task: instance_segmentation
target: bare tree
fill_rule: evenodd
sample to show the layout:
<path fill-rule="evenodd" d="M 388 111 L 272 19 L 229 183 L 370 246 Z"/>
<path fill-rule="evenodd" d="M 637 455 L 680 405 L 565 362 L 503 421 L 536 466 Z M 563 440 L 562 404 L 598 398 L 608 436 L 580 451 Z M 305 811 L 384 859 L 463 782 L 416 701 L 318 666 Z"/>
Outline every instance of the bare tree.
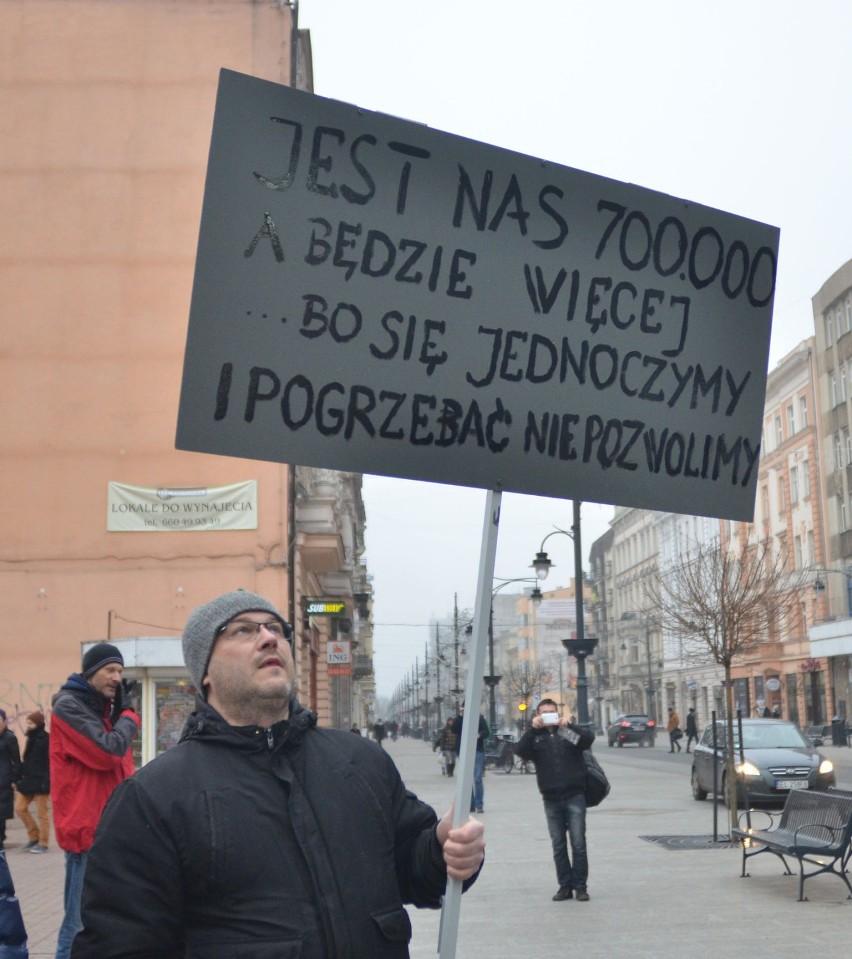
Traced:
<path fill-rule="evenodd" d="M 542 691 L 543 676 L 550 671 L 550 667 L 537 660 L 524 660 L 513 664 L 504 670 L 504 674 L 501 679 L 501 684 L 510 699 L 522 702 L 528 707 L 534 694 Z"/>
<path fill-rule="evenodd" d="M 714 662 L 724 669 L 728 744 L 733 743 L 734 708 L 731 667 L 739 659 L 755 651 L 762 643 L 783 639 L 797 619 L 802 590 L 805 585 L 804 573 L 789 573 L 787 556 L 779 552 L 773 553 L 768 543 L 741 545 L 717 539 L 709 543 L 699 543 L 678 563 L 668 567 L 647 591 L 665 630 L 682 642 L 685 660 L 693 662 Z M 737 812 L 735 761 L 733 750 L 727 751 L 726 786 L 731 825 L 735 825 Z"/>

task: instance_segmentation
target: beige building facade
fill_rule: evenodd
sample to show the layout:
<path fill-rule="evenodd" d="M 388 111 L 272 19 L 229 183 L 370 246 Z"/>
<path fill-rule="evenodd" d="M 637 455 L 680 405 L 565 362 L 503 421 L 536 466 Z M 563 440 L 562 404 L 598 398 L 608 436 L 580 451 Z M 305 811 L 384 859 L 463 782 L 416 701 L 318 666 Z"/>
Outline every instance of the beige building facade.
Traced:
<path fill-rule="evenodd" d="M 810 632 L 812 656 L 826 663 L 828 687 L 834 691 L 835 701 L 832 714 L 844 718 L 848 724 L 852 718 L 852 380 L 852 259 L 830 275 L 812 300 L 815 332 L 819 395 L 821 400 L 820 429 L 822 440 L 822 490 L 825 504 L 826 532 L 825 572 L 819 575 L 827 610 L 827 618 L 813 627 Z"/>
<path fill-rule="evenodd" d="M 753 524 L 722 523 L 724 535 L 744 549 L 749 542 L 770 545 L 773 555 L 785 557 L 785 568 L 796 585 L 803 583 L 796 611 L 778 624 L 778 631 L 733 667 L 734 702 L 745 715 L 762 714 L 764 709 L 779 707 L 781 715 L 805 726 L 822 724 L 835 712 L 834 697 L 826 659 L 812 655 L 809 630 L 829 616 L 826 593 L 821 587 L 826 578 L 825 505 L 821 490 L 820 402 L 814 337 L 810 337 L 781 359 L 768 375 L 755 516 Z"/>
<path fill-rule="evenodd" d="M 0 0 L 0 101 L 5 124 L 0 189 L 4 228 L 0 241 L 3 341 L 0 382 L 3 414 L 2 483 L 4 509 L 0 554 L 0 611 L 5 626 L 0 655 L 0 703 L 13 720 L 37 707 L 48 709 L 51 696 L 78 665 L 84 644 L 107 638 L 126 643 L 130 672 L 142 679 L 146 759 L 170 741 L 191 699 L 176 640 L 191 608 L 222 591 L 241 588 L 268 595 L 296 626 L 300 695 L 329 723 L 365 722 L 373 699 L 368 575 L 362 561 L 365 520 L 360 476 L 175 451 L 174 434 L 198 228 L 218 74 L 221 67 L 311 89 L 310 39 L 297 30 L 291 5 L 270 0 Z M 307 614 L 307 600 L 335 599 L 344 604 L 331 615 Z M 330 644 L 342 644 L 334 671 L 329 672 Z"/>

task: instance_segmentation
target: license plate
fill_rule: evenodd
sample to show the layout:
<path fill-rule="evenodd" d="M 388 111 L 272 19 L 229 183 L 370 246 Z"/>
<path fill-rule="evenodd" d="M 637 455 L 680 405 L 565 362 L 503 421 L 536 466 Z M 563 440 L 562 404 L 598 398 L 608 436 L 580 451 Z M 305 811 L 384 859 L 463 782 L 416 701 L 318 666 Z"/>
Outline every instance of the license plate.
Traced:
<path fill-rule="evenodd" d="M 784 789 L 788 790 L 801 789 L 809 789 L 808 781 L 804 780 L 776 780 L 775 787 L 777 789 Z"/>

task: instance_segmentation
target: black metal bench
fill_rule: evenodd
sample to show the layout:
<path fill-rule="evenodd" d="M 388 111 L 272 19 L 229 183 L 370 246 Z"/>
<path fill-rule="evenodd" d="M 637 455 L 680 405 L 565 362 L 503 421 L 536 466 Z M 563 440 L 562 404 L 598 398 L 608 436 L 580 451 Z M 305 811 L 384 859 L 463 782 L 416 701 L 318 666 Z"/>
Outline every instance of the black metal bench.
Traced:
<path fill-rule="evenodd" d="M 741 876 L 746 877 L 746 860 L 762 852 L 771 852 L 782 860 L 787 875 L 793 875 L 784 856 L 794 857 L 799 863 L 799 901 L 806 901 L 804 894 L 805 879 L 824 873 L 833 873 L 843 881 L 849 891 L 848 899 L 852 899 L 852 887 L 846 874 L 852 839 L 852 794 L 836 790 L 826 792 L 818 791 L 794 790 L 788 794 L 783 810 L 778 814 L 751 810 L 740 815 L 737 827 L 731 830 L 732 836 L 742 841 L 743 855 Z M 750 820 L 757 815 L 767 815 L 770 825 L 765 829 L 755 829 Z M 810 871 L 805 872 L 805 864 L 816 867 Z"/>

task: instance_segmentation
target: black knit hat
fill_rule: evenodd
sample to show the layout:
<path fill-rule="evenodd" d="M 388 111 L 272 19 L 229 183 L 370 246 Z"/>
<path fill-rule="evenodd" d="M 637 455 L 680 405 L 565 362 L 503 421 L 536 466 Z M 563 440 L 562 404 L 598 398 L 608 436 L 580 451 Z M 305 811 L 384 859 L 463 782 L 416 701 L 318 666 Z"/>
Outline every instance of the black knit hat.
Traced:
<path fill-rule="evenodd" d="M 108 643 L 102 642 L 94 645 L 84 654 L 82 662 L 82 674 L 84 679 L 88 679 L 101 668 L 111 663 L 118 663 L 124 665 L 123 657 L 118 648 Z"/>

